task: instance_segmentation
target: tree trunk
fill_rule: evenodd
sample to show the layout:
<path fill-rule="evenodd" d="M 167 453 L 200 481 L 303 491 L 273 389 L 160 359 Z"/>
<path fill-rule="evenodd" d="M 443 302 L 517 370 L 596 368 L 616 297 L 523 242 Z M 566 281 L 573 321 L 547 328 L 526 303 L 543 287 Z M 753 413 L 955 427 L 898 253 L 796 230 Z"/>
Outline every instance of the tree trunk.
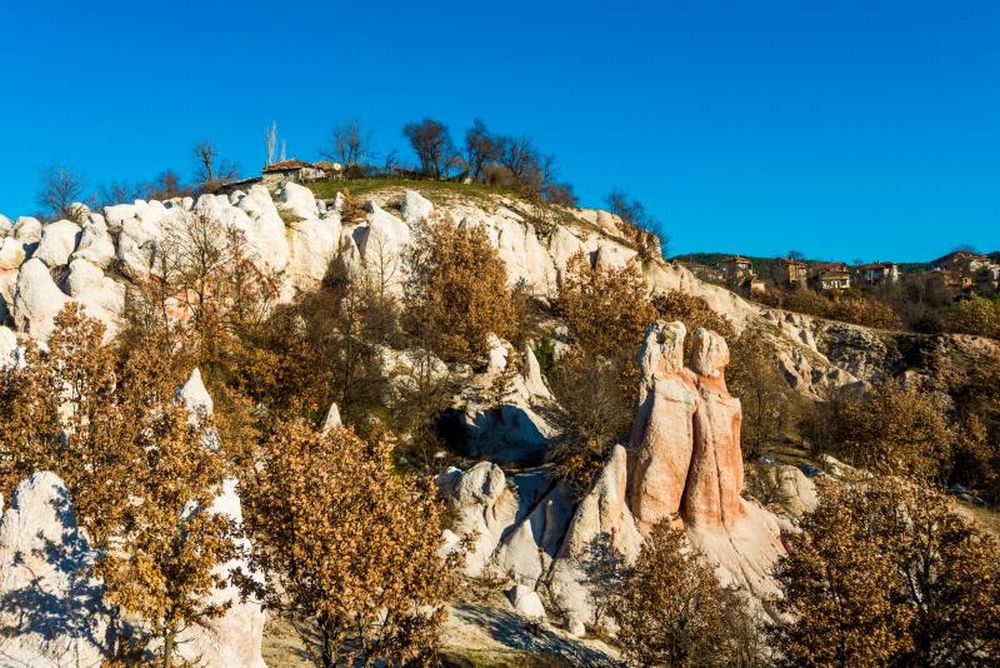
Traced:
<path fill-rule="evenodd" d="M 162 661 L 163 668 L 171 668 L 172 664 L 172 655 L 174 651 L 175 643 L 175 634 L 172 628 L 167 628 L 164 632 L 163 663 Z"/>

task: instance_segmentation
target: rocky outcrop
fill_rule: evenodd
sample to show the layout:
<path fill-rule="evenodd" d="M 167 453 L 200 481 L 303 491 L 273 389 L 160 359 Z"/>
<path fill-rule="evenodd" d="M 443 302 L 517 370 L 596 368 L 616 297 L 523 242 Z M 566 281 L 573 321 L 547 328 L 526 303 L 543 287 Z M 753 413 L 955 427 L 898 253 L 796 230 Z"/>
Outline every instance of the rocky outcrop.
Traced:
<path fill-rule="evenodd" d="M 472 543 L 468 549 L 463 569 L 465 574 L 474 577 L 484 573 L 506 529 L 513 524 L 518 508 L 517 499 L 508 487 L 506 476 L 500 467 L 489 462 L 480 462 L 464 473 L 456 469 L 451 469 L 437 478 L 444 495 L 450 498 L 455 518 L 453 528 L 445 539 L 449 546 L 457 546 L 462 539 L 472 538 Z"/>
<path fill-rule="evenodd" d="M 691 543 L 718 565 L 722 579 L 741 585 L 758 597 L 769 598 L 780 594 L 770 574 L 771 565 L 785 552 L 780 539 L 782 524 L 774 515 L 741 497 L 743 486 L 743 466 L 740 448 L 741 405 L 726 389 L 724 372 L 729 360 L 729 350 L 722 336 L 701 328 L 695 331 L 690 369 L 680 368 L 679 362 L 686 331 L 681 323 L 655 323 L 648 331 L 640 355 L 644 399 L 633 430 L 629 496 L 639 529 L 646 534 L 654 524 L 675 517 L 685 529 Z"/>
<path fill-rule="evenodd" d="M 160 272 L 158 264 L 172 237 L 184 229 L 191 216 L 203 216 L 243 236 L 252 259 L 274 283 L 279 300 L 291 300 L 298 292 L 316 287 L 335 261 L 351 276 L 369 275 L 399 293 L 407 270 L 400 256 L 418 222 L 450 218 L 462 226 L 482 227 L 506 264 L 508 282 L 542 298 L 553 298 L 570 259 L 581 253 L 593 266 L 624 267 L 642 255 L 642 276 L 650 292 L 678 291 L 698 297 L 731 322 L 738 333 L 750 326 L 769 342 L 791 385 L 807 398 L 818 399 L 843 386 L 909 370 L 925 370 L 925 348 L 964 352 L 975 346 L 956 337 L 923 337 L 888 333 L 758 306 L 722 287 L 703 282 L 682 266 L 661 261 L 653 239 L 605 211 L 565 208 L 557 219 L 518 199 L 498 194 L 488 199 L 452 197 L 435 204 L 416 191 L 389 187 L 371 193 L 363 220 L 342 221 L 340 204 L 317 200 L 309 189 L 289 182 L 273 194 L 262 185 L 224 195 L 178 198 L 162 202 L 141 200 L 105 207 L 101 213 L 86 210 L 82 226 L 65 220 L 44 225 L 32 217 L 0 224 L 0 322 L 10 321 L 45 344 L 49 312 L 70 297 L 83 304 L 89 314 L 104 321 L 112 335 L 118 326 L 126 280 L 141 281 Z M 45 282 L 35 268 L 20 303 L 16 300 L 20 275 L 32 258 L 58 274 L 55 281 Z M 90 263 L 79 266 L 73 281 L 62 280 L 63 267 L 80 260 Z M 33 299 L 31 293 L 41 291 L 51 298 Z M 94 270 L 104 272 L 106 280 L 99 280 Z"/>
<path fill-rule="evenodd" d="M 211 604 L 229 606 L 222 616 L 208 620 L 202 625 L 189 627 L 178 639 L 179 654 L 190 663 L 213 668 L 226 668 L 230 666 L 244 666 L 248 668 L 267 668 L 261 653 L 266 616 L 260 603 L 250 599 L 244 601 L 237 586 L 230 581 L 225 588 L 214 590 L 210 597 Z M 237 529 L 241 529 L 243 522 L 242 508 L 235 479 L 226 479 L 220 494 L 216 497 L 208 512 L 214 515 L 224 515 L 232 521 Z M 228 581 L 231 573 L 240 571 L 262 582 L 264 575 L 252 571 L 241 556 L 228 562 L 216 565 L 213 574 Z M 238 545 L 239 552 L 245 555 L 249 550 L 249 539 L 241 538 Z"/>
<path fill-rule="evenodd" d="M 103 585 L 90 574 L 96 555 L 78 528 L 68 490 L 58 476 L 49 472 L 36 472 L 18 486 L 0 525 L 0 667 L 37 666 L 55 667 L 96 666 L 108 659 L 113 646 L 108 613 L 102 601 Z"/>
<path fill-rule="evenodd" d="M 237 542 L 237 557 L 214 568 L 213 575 L 227 583 L 224 588 L 214 590 L 209 598 L 213 605 L 229 605 L 221 616 L 207 620 L 203 625 L 189 628 L 178 642 L 179 651 L 186 660 L 212 668 L 222 668 L 228 666 L 246 666 L 250 668 L 266 668 L 261 653 L 263 633 L 266 615 L 260 603 L 252 599 L 244 599 L 236 585 L 230 579 L 231 574 L 240 572 L 262 583 L 264 575 L 251 568 L 244 556 L 250 553 L 249 539 L 242 535 Z M 202 380 L 200 370 L 196 368 L 177 393 L 177 399 L 190 413 L 192 422 L 199 423 L 210 420 L 214 411 L 214 403 Z M 211 515 L 225 515 L 238 532 L 242 532 L 243 520 L 242 507 L 235 479 L 226 479 L 208 511 Z M 204 445 L 209 448 L 221 447 L 220 438 L 214 429 L 208 429 L 204 437 Z"/>
<path fill-rule="evenodd" d="M 591 590 L 608 584 L 594 581 L 592 572 L 597 561 L 612 558 L 622 558 L 627 564 L 638 556 L 643 540 L 628 504 L 627 489 L 628 474 L 627 451 L 621 446 L 616 446 L 605 467 L 588 493 L 579 501 L 563 540 L 548 583 L 549 592 L 559 609 L 565 613 L 570 621 L 590 622 L 593 618 L 593 604 Z"/>

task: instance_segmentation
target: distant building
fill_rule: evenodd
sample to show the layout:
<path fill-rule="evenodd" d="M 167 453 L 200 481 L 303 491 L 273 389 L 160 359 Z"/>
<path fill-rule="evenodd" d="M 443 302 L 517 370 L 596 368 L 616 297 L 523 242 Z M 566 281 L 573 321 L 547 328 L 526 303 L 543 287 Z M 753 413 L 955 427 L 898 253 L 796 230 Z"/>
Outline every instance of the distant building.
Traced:
<path fill-rule="evenodd" d="M 846 290 L 851 288 L 851 274 L 846 264 L 842 263 L 815 263 L 812 267 L 812 271 L 810 280 L 815 288 L 822 291 L 835 290 Z"/>
<path fill-rule="evenodd" d="M 899 279 L 899 269 L 896 263 L 877 262 L 869 264 L 860 265 L 853 267 L 854 280 L 857 284 L 872 285 L 879 285 L 885 283 L 896 283 Z"/>
<path fill-rule="evenodd" d="M 778 260 L 781 268 L 781 277 L 787 285 L 794 287 L 806 287 L 808 280 L 808 264 L 802 261 L 792 258 L 782 258 Z"/>
<path fill-rule="evenodd" d="M 748 258 L 742 256 L 734 255 L 722 259 L 719 263 L 723 271 L 727 285 L 732 288 L 741 287 L 746 281 L 755 277 L 755 274 L 752 267 L 752 261 Z"/>
<path fill-rule="evenodd" d="M 996 265 L 996 263 L 987 256 L 966 250 L 957 250 L 930 262 L 934 268 L 942 270 L 960 270 L 964 272 L 973 273 L 981 269 Z"/>
<path fill-rule="evenodd" d="M 744 284 L 744 289 L 750 294 L 766 292 L 766 282 L 756 277 L 750 277 Z"/>
<path fill-rule="evenodd" d="M 974 288 L 989 292 L 996 291 L 1000 285 L 1000 264 L 988 256 L 965 250 L 957 250 L 931 262 L 935 271 L 939 271 L 947 286 L 964 290 Z"/>
<path fill-rule="evenodd" d="M 303 183 L 328 178 L 328 173 L 320 166 L 296 159 L 292 159 L 273 163 L 265 167 L 262 172 L 262 179 L 265 185 L 271 188 L 277 187 L 287 182 Z M 327 163 L 331 165 L 336 165 L 336 163 Z"/>

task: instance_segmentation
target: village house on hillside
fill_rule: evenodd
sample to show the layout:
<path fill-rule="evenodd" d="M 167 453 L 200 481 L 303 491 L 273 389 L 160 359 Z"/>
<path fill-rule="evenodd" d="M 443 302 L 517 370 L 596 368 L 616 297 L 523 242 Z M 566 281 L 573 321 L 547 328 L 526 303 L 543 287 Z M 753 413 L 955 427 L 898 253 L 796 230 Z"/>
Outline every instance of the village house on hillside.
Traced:
<path fill-rule="evenodd" d="M 815 287 L 821 291 L 840 290 L 846 290 L 851 288 L 851 274 L 846 263 L 823 263 L 813 265 L 813 271 L 812 282 Z"/>
<path fill-rule="evenodd" d="M 809 272 L 807 263 L 803 261 L 793 258 L 780 258 L 779 263 L 781 270 L 781 277 L 788 286 L 801 288 L 807 286 Z"/>
<path fill-rule="evenodd" d="M 757 277 L 750 259 L 742 256 L 735 255 L 723 258 L 720 262 L 726 285 L 732 290 L 747 294 L 757 292 L 763 292 L 766 288 L 765 282 Z"/>
<path fill-rule="evenodd" d="M 270 188 L 279 186 L 287 182 L 302 183 L 340 176 L 343 167 L 338 163 L 323 161 L 314 164 L 295 159 L 291 159 L 269 164 L 262 170 L 262 179 L 265 185 Z"/>
<path fill-rule="evenodd" d="M 899 281 L 899 269 L 897 263 L 881 262 L 852 266 L 853 277 L 856 284 L 867 285 L 878 285 L 886 283 L 894 283 Z"/>
<path fill-rule="evenodd" d="M 965 290 L 976 287 L 982 290 L 994 291 L 1000 288 L 1000 264 L 988 256 L 965 250 L 956 250 L 931 262 L 934 271 L 939 272 L 947 286 Z"/>
<path fill-rule="evenodd" d="M 728 285 L 733 286 L 741 285 L 746 280 L 755 276 L 752 266 L 752 261 L 748 258 L 741 256 L 735 255 L 723 258 L 719 263 L 724 273 L 725 279 Z"/>

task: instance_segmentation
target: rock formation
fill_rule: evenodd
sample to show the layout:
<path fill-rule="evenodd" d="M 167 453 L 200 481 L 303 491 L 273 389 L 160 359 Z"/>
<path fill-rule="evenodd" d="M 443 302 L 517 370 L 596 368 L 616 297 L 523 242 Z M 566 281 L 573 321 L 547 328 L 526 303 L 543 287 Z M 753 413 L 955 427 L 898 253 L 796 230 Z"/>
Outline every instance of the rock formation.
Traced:
<path fill-rule="evenodd" d="M 629 487 L 629 497 L 639 530 L 647 535 L 652 525 L 676 515 L 693 545 L 717 564 L 724 580 L 742 585 L 758 597 L 769 598 L 778 595 L 778 589 L 769 572 L 775 560 L 785 552 L 780 540 L 782 524 L 774 515 L 743 498 L 743 466 L 740 448 L 741 405 L 726 389 L 724 372 L 729 360 L 729 350 L 722 336 L 701 328 L 695 331 L 690 369 L 679 367 L 686 330 L 680 323 L 656 323 L 650 327 L 639 356 L 643 381 L 642 402 L 633 431 Z"/>
<path fill-rule="evenodd" d="M 109 617 L 102 601 L 102 584 L 90 575 L 96 555 L 78 528 L 68 490 L 58 476 L 49 472 L 36 472 L 18 486 L 0 524 L 0 666 L 46 666 L 50 667 L 95 666 L 108 658 L 113 643 L 110 634 Z"/>

